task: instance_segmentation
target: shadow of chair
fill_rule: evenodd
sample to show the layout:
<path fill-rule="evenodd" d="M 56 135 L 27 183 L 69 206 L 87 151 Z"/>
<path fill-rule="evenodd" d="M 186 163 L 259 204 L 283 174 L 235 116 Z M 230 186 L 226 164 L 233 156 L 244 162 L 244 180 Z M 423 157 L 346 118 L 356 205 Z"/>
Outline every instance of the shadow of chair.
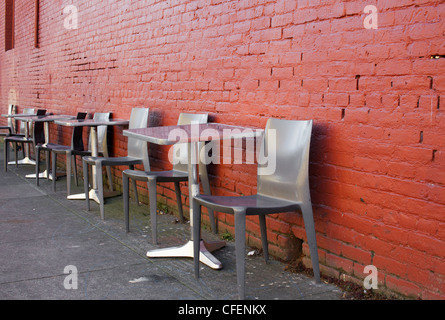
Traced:
<path fill-rule="evenodd" d="M 200 194 L 192 200 L 193 211 L 194 239 L 200 239 L 201 205 L 216 211 L 234 215 L 235 227 L 236 268 L 239 299 L 245 299 L 245 283 L 246 217 L 250 215 L 258 215 L 260 227 L 264 257 L 267 263 L 269 259 L 265 215 L 284 212 L 302 212 L 311 258 L 315 281 L 320 284 L 319 264 L 313 215 L 310 193 L 308 173 L 309 161 L 309 153 L 312 125 L 312 120 L 304 121 L 269 119 L 267 123 L 260 154 L 260 158 L 267 149 L 268 159 L 275 158 L 271 161 L 264 161 L 264 157 L 258 159 L 257 184 L 257 194 L 248 196 L 209 196 Z M 199 278 L 199 249 L 200 241 L 194 241 L 194 261 L 195 277 Z M 276 168 L 269 167 L 273 161 Z"/>
<path fill-rule="evenodd" d="M 40 152 L 45 150 L 46 158 L 47 180 L 50 176 L 50 158 L 52 158 L 51 174 L 52 176 L 52 188 L 54 193 L 56 189 L 57 172 L 56 168 L 57 158 L 57 154 L 65 154 L 66 156 L 67 191 L 68 196 L 71 194 L 71 169 L 72 151 L 75 150 L 84 151 L 83 140 L 83 127 L 74 127 L 72 134 L 71 142 L 70 146 L 58 144 L 48 143 L 41 145 L 37 145 L 35 149 L 36 151 L 36 185 L 39 186 L 40 157 Z M 86 119 L 87 113 L 83 112 L 78 112 L 76 120 Z M 77 171 L 74 164 L 74 176 L 77 186 Z"/>
<path fill-rule="evenodd" d="M 82 157 L 84 181 L 84 186 L 86 197 L 87 209 L 90 210 L 89 195 L 88 189 L 89 187 L 88 166 L 96 165 L 96 175 L 95 177 L 98 190 L 98 194 L 101 218 L 104 219 L 104 194 L 102 170 L 103 166 L 129 166 L 130 169 L 134 169 L 134 166 L 141 164 L 144 166 L 144 170 L 149 170 L 150 167 L 148 154 L 147 143 L 138 139 L 128 138 L 127 149 L 127 156 L 117 157 L 98 157 L 86 156 Z M 149 108 L 133 108 L 130 116 L 129 129 L 144 128 L 148 127 L 148 122 Z M 134 189 L 136 200 L 138 202 L 136 184 L 134 181 Z"/>
<path fill-rule="evenodd" d="M 44 123 L 42 122 L 33 122 L 33 128 L 31 134 L 27 137 L 24 135 L 12 135 L 5 138 L 4 161 L 5 161 L 4 166 L 6 173 L 9 159 L 9 143 L 15 143 L 15 157 L 16 167 L 18 167 L 18 153 L 17 144 L 32 144 L 35 151 L 35 147 L 39 144 L 43 144 L 45 142 Z M 34 114 L 34 108 L 24 108 L 24 114 Z M 42 109 L 38 109 L 36 115 L 38 116 L 42 116 L 46 114 L 46 110 Z M 28 123 L 24 123 L 23 120 L 21 125 L 28 126 Z M 21 148 L 24 149 L 24 147 Z"/>
<path fill-rule="evenodd" d="M 126 231 L 129 232 L 129 179 L 148 182 L 149 201 L 153 243 L 157 244 L 157 183 L 166 183 L 164 182 L 174 183 L 179 215 L 182 223 L 184 221 L 182 203 L 181 199 L 180 182 L 184 182 L 188 181 L 188 175 L 187 154 L 188 144 L 175 144 L 173 147 L 173 166 L 172 170 L 162 171 L 123 170 L 123 188 L 124 208 Z M 178 125 L 189 125 L 193 123 L 207 123 L 208 119 L 208 114 L 199 114 L 181 113 L 178 120 Z M 200 162 L 200 176 L 205 193 L 210 195 L 210 188 L 206 165 Z M 209 215 L 212 226 L 214 233 L 216 229 L 213 210 L 209 210 Z M 181 152 L 181 149 L 186 151 Z M 177 155 L 180 151 L 180 156 Z M 200 149 L 202 149 L 202 143 Z"/>

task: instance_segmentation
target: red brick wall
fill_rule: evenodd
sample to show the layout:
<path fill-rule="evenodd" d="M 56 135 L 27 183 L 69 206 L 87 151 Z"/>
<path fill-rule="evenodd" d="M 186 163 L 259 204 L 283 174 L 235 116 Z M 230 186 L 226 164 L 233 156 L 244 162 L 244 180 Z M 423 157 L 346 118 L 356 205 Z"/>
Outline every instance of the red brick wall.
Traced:
<path fill-rule="evenodd" d="M 1 83 L 0 94 L 2 114 L 6 112 L 10 90 L 15 90 L 19 107 L 31 105 L 62 113 L 112 111 L 114 117 L 128 118 L 132 107 L 150 106 L 153 124 L 170 125 L 175 123 L 180 112 L 208 112 L 215 122 L 263 127 L 268 117 L 314 120 L 310 171 L 312 197 L 322 273 L 349 279 L 364 279 L 364 266 L 372 264 L 378 268 L 379 288 L 414 297 L 429 299 L 445 297 L 445 4 L 438 0 L 373 0 L 367 1 L 309 0 L 214 0 L 130 1 L 40 1 L 40 49 L 34 48 L 34 1 L 15 0 L 15 49 L 0 53 Z M 223 195 L 255 193 L 255 165 L 221 165 L 211 167 L 212 192 Z M 291 256 L 294 238 L 306 239 L 300 215 L 280 214 L 268 218 L 270 248 L 275 255 L 284 259 Z M 78 29 L 68 30 L 63 27 L 68 14 L 62 11 L 71 3 L 79 9 Z M 153 168 L 169 167 L 164 149 L 152 145 L 151 154 Z M 377 29 L 365 28 L 364 22 L 368 14 L 363 11 L 367 5 L 374 5 L 378 11 Z M 117 127 L 114 131 L 113 155 L 125 154 L 126 140 Z M 259 229 L 256 219 L 248 221 L 250 245 L 259 245 Z M 233 217 L 220 215 L 220 231 L 233 231 Z M 0 8 L 0 27 L 5 24 L 3 1 Z M 59 130 L 62 136 L 58 141 L 69 141 L 69 133 Z M 163 193 L 174 200 L 173 191 L 164 188 Z M 120 170 L 115 170 L 115 182 L 120 183 Z M 1 31 L 0 42 L 6 41 Z M 306 244 L 302 252 L 309 254 Z"/>

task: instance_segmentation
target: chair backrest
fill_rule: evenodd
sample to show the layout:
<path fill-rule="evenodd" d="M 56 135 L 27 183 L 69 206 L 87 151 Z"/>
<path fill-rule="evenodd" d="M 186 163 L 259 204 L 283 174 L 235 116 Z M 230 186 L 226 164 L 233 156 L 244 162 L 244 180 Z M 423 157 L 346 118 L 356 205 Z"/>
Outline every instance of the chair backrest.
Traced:
<path fill-rule="evenodd" d="M 43 143 L 45 142 L 44 123 L 45 122 L 34 122 L 33 137 L 35 145 L 36 144 Z M 42 116 L 46 114 L 46 110 L 44 109 L 38 109 L 36 113 L 37 116 Z"/>
<path fill-rule="evenodd" d="M 148 155 L 147 142 L 143 141 L 139 139 L 129 137 L 127 147 L 128 156 L 130 156 L 143 159 L 144 163 L 145 170 L 149 170 L 149 160 Z M 133 108 L 130 115 L 129 125 L 129 129 L 148 128 L 149 112 L 149 108 Z"/>
<path fill-rule="evenodd" d="M 97 129 L 98 148 L 98 152 L 102 152 L 107 149 L 107 126 L 98 126 Z M 111 113 L 109 112 L 105 112 L 107 113 L 95 113 L 93 117 L 93 119 L 98 120 L 109 120 Z M 91 137 L 89 137 L 88 148 L 88 150 L 91 150 Z"/>
<path fill-rule="evenodd" d="M 33 108 L 24 108 L 22 113 L 24 114 L 31 115 L 35 113 L 35 109 Z M 24 134 L 26 129 L 27 123 L 23 121 L 21 121 L 20 126 L 20 132 L 18 133 Z"/>
<path fill-rule="evenodd" d="M 15 124 L 14 117 L 13 119 L 12 117 L 7 119 L 8 125 L 8 126 L 11 130 L 11 132 L 14 132 Z M 8 105 L 8 115 L 16 114 L 15 113 L 15 105 Z"/>
<path fill-rule="evenodd" d="M 188 144 L 173 144 L 173 169 L 177 171 L 188 172 L 188 168 L 187 164 L 188 160 Z M 189 125 L 193 123 L 199 123 L 199 124 L 208 122 L 208 114 L 200 114 L 184 113 L 180 113 L 178 120 L 178 125 Z M 200 151 L 204 144 L 200 142 L 199 149 Z"/>
<path fill-rule="evenodd" d="M 72 135 L 71 146 L 73 150 L 80 151 L 84 151 L 83 136 L 83 127 L 81 126 L 77 126 L 79 127 L 74 127 Z M 76 118 L 77 120 L 81 120 L 86 119 L 87 113 L 85 112 L 78 112 Z"/>
<path fill-rule="evenodd" d="M 259 157 L 258 162 L 258 184 L 257 189 L 259 194 L 283 199 L 291 201 L 302 201 L 311 196 L 308 193 L 308 186 L 309 152 L 312 127 L 312 120 L 303 121 L 295 120 L 284 120 L 271 118 L 267 122 Z M 266 149 L 267 157 L 263 156 Z"/>

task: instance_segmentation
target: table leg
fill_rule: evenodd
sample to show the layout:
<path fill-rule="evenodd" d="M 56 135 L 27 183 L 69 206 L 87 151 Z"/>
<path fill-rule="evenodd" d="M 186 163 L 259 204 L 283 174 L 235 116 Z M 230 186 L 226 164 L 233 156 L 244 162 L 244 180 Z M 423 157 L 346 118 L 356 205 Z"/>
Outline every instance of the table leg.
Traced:
<path fill-rule="evenodd" d="M 91 126 L 90 130 L 91 148 L 91 154 L 94 158 L 98 156 L 97 139 L 97 132 L 96 127 L 92 126 Z M 94 200 L 95 202 L 100 203 L 99 199 L 97 195 L 96 184 L 96 166 L 92 165 L 92 171 L 93 187 L 90 191 L 89 194 L 89 198 L 90 200 Z M 86 198 L 85 192 L 80 194 L 70 195 L 67 196 L 67 199 L 72 200 L 85 200 Z"/>
<path fill-rule="evenodd" d="M 44 130 L 45 142 L 44 146 L 49 143 L 49 122 L 44 122 Z M 46 170 L 40 173 L 39 174 L 39 178 L 48 178 L 53 181 L 53 177 L 52 173 L 49 173 L 48 167 Z M 36 178 L 36 174 L 29 174 L 25 176 L 25 177 L 29 179 L 34 179 Z"/>
<path fill-rule="evenodd" d="M 199 177 L 197 169 L 199 156 L 198 153 L 198 142 L 189 143 L 188 158 L 189 180 L 189 194 L 193 197 L 199 193 Z M 194 257 L 193 246 L 194 240 L 192 231 L 191 238 L 185 245 L 174 247 L 152 250 L 147 252 L 147 257 L 185 257 L 192 258 Z M 200 254 L 199 261 L 213 269 L 222 269 L 222 263 L 210 253 L 213 251 L 221 248 L 225 246 L 225 241 L 217 241 L 207 242 L 201 239 L 200 240 Z M 192 202 L 190 199 L 190 226 L 193 231 L 193 217 Z M 199 228 L 201 226 L 195 226 Z"/>
<path fill-rule="evenodd" d="M 96 166 L 92 164 L 92 177 L 93 185 L 89 192 L 89 199 L 94 201 L 99 204 L 100 204 L 96 182 Z M 91 154 L 94 158 L 98 156 L 98 150 L 97 131 L 96 127 L 92 126 L 90 130 L 91 148 Z M 70 195 L 66 199 L 73 200 L 86 200 L 85 192 L 80 194 Z M 105 191 L 104 194 L 104 198 L 112 197 L 118 195 L 119 195 L 119 191 Z"/>

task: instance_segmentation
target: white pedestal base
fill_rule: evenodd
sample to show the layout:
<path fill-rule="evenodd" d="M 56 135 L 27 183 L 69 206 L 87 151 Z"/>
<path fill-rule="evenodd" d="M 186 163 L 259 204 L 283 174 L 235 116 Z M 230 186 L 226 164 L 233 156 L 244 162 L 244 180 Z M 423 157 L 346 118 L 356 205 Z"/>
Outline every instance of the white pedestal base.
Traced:
<path fill-rule="evenodd" d="M 89 198 L 90 200 L 94 200 L 96 203 L 100 204 L 100 202 L 98 196 L 98 191 L 95 189 L 91 189 L 89 192 Z M 85 193 L 83 193 L 79 194 L 71 195 L 67 196 L 67 199 L 72 200 L 85 200 L 86 198 Z M 105 191 L 104 194 L 104 198 L 107 198 L 116 196 L 120 194 L 120 192 L 118 191 Z"/>
<path fill-rule="evenodd" d="M 21 165 L 35 165 L 36 163 L 36 162 L 28 157 L 26 157 L 20 160 L 18 160 L 18 164 Z M 8 162 L 8 165 L 15 165 L 16 163 L 15 161 L 12 161 Z"/>
<path fill-rule="evenodd" d="M 222 263 L 210 253 L 225 246 L 225 241 L 214 241 L 208 243 L 201 240 L 200 243 L 200 262 L 208 266 L 213 269 L 217 270 L 222 268 Z M 153 250 L 147 252 L 147 257 L 153 258 L 156 257 L 184 257 L 193 258 L 193 241 L 189 240 L 185 245 L 174 247 Z"/>

